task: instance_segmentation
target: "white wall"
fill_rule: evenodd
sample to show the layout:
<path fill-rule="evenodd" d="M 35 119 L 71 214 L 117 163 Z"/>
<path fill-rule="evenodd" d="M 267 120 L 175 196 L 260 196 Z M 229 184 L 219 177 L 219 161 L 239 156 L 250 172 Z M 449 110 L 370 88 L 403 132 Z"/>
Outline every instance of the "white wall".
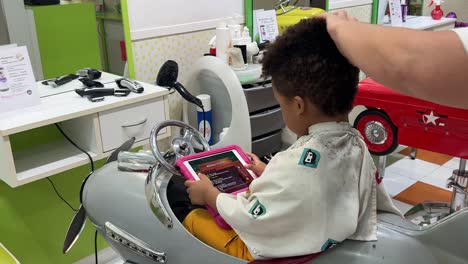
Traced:
<path fill-rule="evenodd" d="M 4 8 L 7 27 L 8 28 L 9 38 L 11 43 L 16 43 L 20 46 L 27 46 L 31 61 L 36 80 L 43 80 L 43 75 L 37 38 L 33 13 L 31 10 L 25 10 L 24 5 L 24 0 L 1 0 Z"/>
<path fill-rule="evenodd" d="M 3 3 L 4 2 L 0 1 L 0 45 L 10 44 L 9 43 L 8 29 L 7 28 L 5 15 L 3 9 Z"/>
<path fill-rule="evenodd" d="M 151 83 L 155 83 L 159 69 L 165 61 L 170 59 L 176 61 L 179 65 L 179 75 L 178 80 L 186 86 L 190 91 L 190 84 L 185 83 L 187 75 L 190 71 L 194 62 L 204 54 L 209 52 L 209 47 L 208 42 L 215 34 L 214 28 L 217 24 L 213 24 L 213 27 L 205 30 L 193 31 L 180 34 L 174 34 L 148 38 L 135 40 L 132 41 L 133 59 L 136 79 Z M 182 115 L 182 101 L 180 96 L 176 93 L 169 96 L 170 119 L 181 119 Z M 244 0 L 229 0 L 232 10 L 228 9 L 224 10 L 224 14 L 241 13 L 242 16 L 245 12 L 239 10 L 239 5 L 243 6 Z M 193 12 L 193 5 L 179 6 L 178 9 L 173 8 L 165 9 L 166 15 L 184 12 Z M 136 0 L 126 0 L 130 2 Z M 146 0 L 150 2 L 156 0 Z M 188 9 L 180 11 L 184 8 Z M 209 10 L 204 11 L 209 13 Z M 204 10 L 197 10 L 201 12 Z"/>
<path fill-rule="evenodd" d="M 214 28 L 221 22 L 225 22 L 229 19 L 233 19 L 238 23 L 244 23 L 244 0 L 216 0 L 218 1 L 208 0 L 187 1 L 181 0 L 162 1 L 146 0 L 132 0 L 127 2 L 128 6 L 128 14 L 131 40 L 139 40 L 148 39 L 157 37 L 188 33 L 196 31 L 207 30 Z"/>

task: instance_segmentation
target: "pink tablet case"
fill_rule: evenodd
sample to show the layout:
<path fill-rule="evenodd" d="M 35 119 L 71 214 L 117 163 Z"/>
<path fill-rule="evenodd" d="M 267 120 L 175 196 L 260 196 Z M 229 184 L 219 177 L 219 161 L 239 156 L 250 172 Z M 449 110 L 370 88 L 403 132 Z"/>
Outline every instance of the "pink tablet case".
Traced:
<path fill-rule="evenodd" d="M 187 161 L 213 155 L 216 154 L 233 150 L 236 150 L 245 163 L 249 164 L 251 163 L 250 159 L 242 150 L 239 146 L 235 145 L 230 145 L 220 148 L 214 149 L 200 153 L 190 155 L 179 158 L 176 162 L 177 168 L 178 166 L 181 172 L 184 177 L 190 180 L 195 180 L 189 170 L 184 164 L 185 161 Z M 209 206 L 205 206 L 209 212 L 214 218 L 218 226 L 224 229 L 232 229 L 230 225 L 221 217 L 221 215 Z M 244 192 L 248 189 L 243 189 L 230 194 L 235 194 Z"/>

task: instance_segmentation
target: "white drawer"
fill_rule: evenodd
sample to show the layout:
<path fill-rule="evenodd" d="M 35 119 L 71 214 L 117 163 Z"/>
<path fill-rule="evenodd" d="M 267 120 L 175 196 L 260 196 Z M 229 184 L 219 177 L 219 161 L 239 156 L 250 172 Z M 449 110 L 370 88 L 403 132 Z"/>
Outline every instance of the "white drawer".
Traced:
<path fill-rule="evenodd" d="M 165 120 L 165 109 L 163 97 L 159 98 L 153 99 L 105 111 L 99 113 L 99 117 L 103 150 L 105 152 L 115 149 L 128 139 L 132 137 L 136 137 L 136 142 L 148 139 L 153 126 L 157 123 Z M 159 133 L 166 133 L 165 129 Z"/>

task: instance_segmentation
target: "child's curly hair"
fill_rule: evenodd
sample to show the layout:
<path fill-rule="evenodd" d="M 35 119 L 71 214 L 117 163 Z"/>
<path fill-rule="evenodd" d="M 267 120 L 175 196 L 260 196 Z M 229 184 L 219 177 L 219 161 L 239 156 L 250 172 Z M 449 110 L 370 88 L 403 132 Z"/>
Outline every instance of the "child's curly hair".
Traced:
<path fill-rule="evenodd" d="M 289 28 L 270 45 L 265 52 L 262 62 L 263 66 L 263 77 L 271 76 L 276 91 L 287 97 L 301 96 L 310 100 L 324 115 L 333 116 L 347 113 L 351 110 L 359 79 L 359 70 L 348 61 L 340 52 L 327 32 L 326 21 L 322 18 L 303 19 L 297 24 Z"/>

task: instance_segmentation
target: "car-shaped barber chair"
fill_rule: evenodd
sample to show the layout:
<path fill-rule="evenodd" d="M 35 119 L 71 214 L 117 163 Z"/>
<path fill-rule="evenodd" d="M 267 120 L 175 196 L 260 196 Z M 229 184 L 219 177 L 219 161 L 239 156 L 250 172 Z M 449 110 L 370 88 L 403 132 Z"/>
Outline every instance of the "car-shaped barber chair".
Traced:
<path fill-rule="evenodd" d="M 468 172 L 466 172 L 466 160 L 468 156 L 468 110 L 460 109 L 441 105 L 418 99 L 398 93 L 378 83 L 368 77 L 359 83 L 358 91 L 353 106 L 364 106 L 365 110 L 358 115 L 354 122 L 354 126 L 362 135 L 371 153 L 383 157 L 396 149 L 399 144 L 431 151 L 453 156 L 460 158 L 459 170 L 454 170 L 452 177 L 447 182 L 447 187 L 453 187 L 452 201 L 450 205 L 436 202 L 426 202 L 416 206 L 406 213 L 406 218 L 420 225 L 426 225 L 443 218 L 447 215 L 465 208 L 468 203 Z M 385 166 L 384 162 L 379 166 L 382 173 Z"/>
<path fill-rule="evenodd" d="M 207 143 L 197 130 L 182 122 L 176 121 L 165 121 L 155 126 L 151 132 L 150 141 L 151 149 L 158 163 L 146 170 L 126 171 L 120 170 L 116 158 L 118 151 L 131 149 L 132 140 L 127 142 L 114 152 L 104 166 L 87 177 L 82 186 L 80 197 L 82 204 L 70 225 L 62 251 L 67 252 L 77 239 L 87 217 L 99 232 L 126 264 L 173 263 L 177 264 L 194 263 L 215 264 L 226 263 L 239 264 L 247 262 L 220 252 L 201 242 L 185 229 L 174 213 L 177 202 L 172 200 L 174 182 L 182 180 L 179 172 L 174 166 L 174 162 L 178 157 L 195 152 L 210 149 Z M 468 210 L 462 209 L 434 223 L 424 226 L 416 225 L 396 215 L 382 213 L 378 213 L 378 241 L 366 242 L 347 240 L 320 254 L 265 261 L 256 261 L 252 263 L 358 263 L 362 264 L 387 263 L 466 263 L 468 259 Z M 171 149 L 162 154 L 156 142 L 158 132 L 169 126 L 176 126 L 180 128 L 180 135 L 173 138 L 171 142 Z"/>

